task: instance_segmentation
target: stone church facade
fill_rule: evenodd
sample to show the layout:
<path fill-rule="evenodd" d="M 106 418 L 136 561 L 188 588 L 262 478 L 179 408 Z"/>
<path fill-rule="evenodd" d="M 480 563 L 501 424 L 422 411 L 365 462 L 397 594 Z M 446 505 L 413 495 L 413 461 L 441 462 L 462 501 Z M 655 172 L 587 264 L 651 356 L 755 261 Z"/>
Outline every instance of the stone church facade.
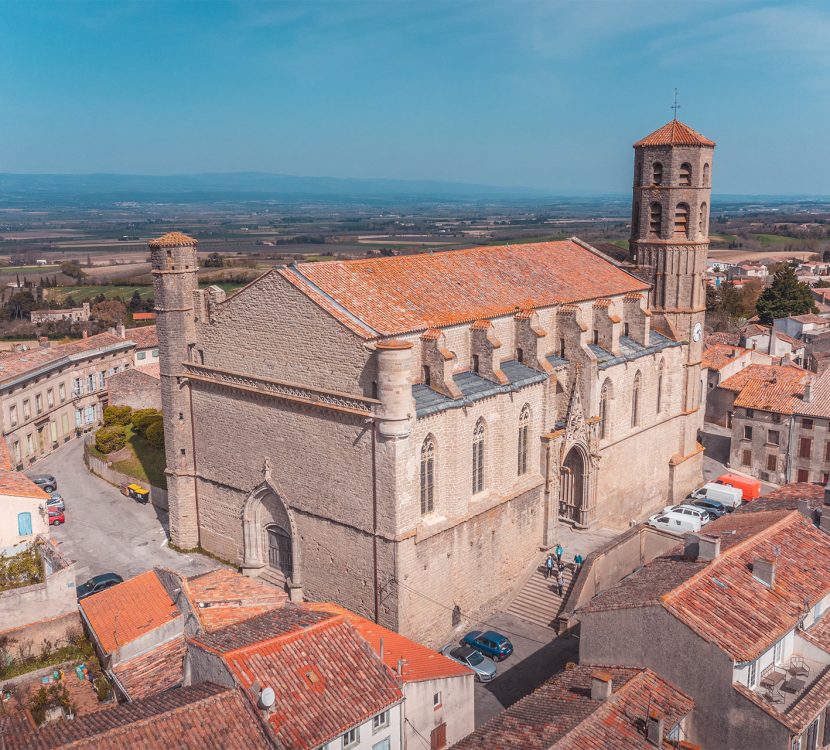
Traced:
<path fill-rule="evenodd" d="M 150 242 L 155 283 L 172 541 L 181 548 L 202 547 L 254 575 L 287 587 L 294 598 L 332 599 L 423 642 L 438 641 L 460 617 L 495 606 L 556 536 L 559 525 L 624 527 L 686 494 L 702 477 L 702 452 L 695 436 L 702 421 L 700 374 L 703 273 L 708 233 L 709 175 L 714 144 L 676 121 L 636 144 L 632 262 L 620 264 L 579 239 L 364 260 L 299 264 L 273 269 L 227 299 L 219 288 L 197 288 L 196 241 L 176 232 Z"/>

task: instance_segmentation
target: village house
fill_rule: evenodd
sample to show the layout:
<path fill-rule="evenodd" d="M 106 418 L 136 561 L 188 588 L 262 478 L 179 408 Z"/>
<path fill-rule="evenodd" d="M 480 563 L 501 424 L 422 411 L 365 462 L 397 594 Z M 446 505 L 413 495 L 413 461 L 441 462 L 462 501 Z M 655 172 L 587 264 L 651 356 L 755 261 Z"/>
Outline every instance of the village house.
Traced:
<path fill-rule="evenodd" d="M 129 328 L 125 329 L 125 336 L 134 342 L 135 346 L 134 355 L 134 367 L 141 369 L 148 369 L 158 373 L 159 357 L 157 330 L 155 324 Z"/>
<path fill-rule="evenodd" d="M 44 309 L 31 311 L 31 322 L 36 325 L 41 325 L 46 323 L 66 321 L 75 322 L 85 322 L 90 321 L 91 311 L 89 302 L 84 302 L 81 307 L 58 309 Z"/>
<path fill-rule="evenodd" d="M 395 630 L 419 639 L 439 641 L 467 614 L 494 608 L 536 562 L 540 548 L 554 543 L 558 525 L 624 527 L 690 492 L 702 479 L 702 448 L 696 439 L 704 418 L 700 368 L 705 301 L 702 279 L 707 254 L 713 142 L 675 120 L 636 143 L 630 264 L 624 266 L 581 240 L 485 247 L 387 258 L 296 264 L 275 268 L 227 299 L 220 288 L 198 289 L 196 240 L 175 232 L 149 242 L 155 283 L 172 541 L 182 547 L 200 546 L 301 597 L 338 601 Z"/>
<path fill-rule="evenodd" d="M 827 718 L 830 694 L 830 538 L 796 511 L 734 512 L 708 524 L 704 533 L 690 534 L 673 551 L 650 562 L 595 598 L 580 611 L 580 664 L 590 668 L 610 664 L 650 669 L 693 698 L 695 707 L 691 738 L 705 748 L 729 748 L 733 750 L 812 750 L 825 744 L 830 734 Z"/>
<path fill-rule="evenodd" d="M 656 747 L 680 750 L 701 750 L 699 746 L 688 741 L 694 702 L 688 695 L 674 687 L 649 669 L 611 666 L 594 667 L 578 666 L 555 676 L 455 745 L 453 750 L 582 750 L 586 748 L 625 748 L 629 750 L 651 750 Z"/>
<path fill-rule="evenodd" d="M 2 433 L 11 453 L 13 465 L 19 469 L 29 466 L 71 438 L 92 429 L 101 423 L 104 406 L 108 403 L 107 380 L 114 374 L 132 366 L 134 343 L 115 333 L 102 333 L 65 344 L 53 344 L 46 341 L 39 346 L 0 357 L 0 418 Z"/>

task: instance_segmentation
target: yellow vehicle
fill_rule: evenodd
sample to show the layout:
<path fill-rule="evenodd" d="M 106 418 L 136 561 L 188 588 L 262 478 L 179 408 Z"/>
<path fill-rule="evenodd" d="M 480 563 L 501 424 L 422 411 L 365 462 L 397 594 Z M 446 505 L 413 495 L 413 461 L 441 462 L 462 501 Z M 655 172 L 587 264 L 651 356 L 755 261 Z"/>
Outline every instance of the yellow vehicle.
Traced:
<path fill-rule="evenodd" d="M 135 500 L 142 503 L 148 503 L 150 496 L 150 491 L 137 484 L 133 483 L 128 485 L 122 486 L 121 489 L 122 494 Z"/>

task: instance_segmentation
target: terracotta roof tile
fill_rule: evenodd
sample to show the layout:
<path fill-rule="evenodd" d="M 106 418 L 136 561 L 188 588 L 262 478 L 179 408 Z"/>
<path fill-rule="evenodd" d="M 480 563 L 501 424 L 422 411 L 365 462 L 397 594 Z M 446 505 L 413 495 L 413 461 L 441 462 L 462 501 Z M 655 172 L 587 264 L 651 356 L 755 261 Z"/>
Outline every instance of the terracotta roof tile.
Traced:
<path fill-rule="evenodd" d="M 197 240 L 181 232 L 174 231 L 165 234 L 148 242 L 148 246 L 153 249 L 158 248 L 165 248 L 181 246 L 194 246 L 198 244 Z"/>
<path fill-rule="evenodd" d="M 797 509 L 800 500 L 806 501 L 810 508 L 821 508 L 824 503 L 824 485 L 809 483 L 791 483 L 782 486 L 763 496 L 740 507 L 737 512 L 744 513 L 752 513 L 770 510 L 792 510 Z"/>
<path fill-rule="evenodd" d="M 811 313 L 795 316 L 791 316 L 792 319 L 802 323 L 830 324 L 830 319 Z"/>
<path fill-rule="evenodd" d="M 519 701 L 455 745 L 454 750 L 584 750 L 646 750 L 654 747 L 647 740 L 644 729 L 648 711 L 653 710 L 663 714 L 665 731 L 669 731 L 694 709 L 693 700 L 650 670 L 612 666 L 595 667 L 580 666 L 554 676 L 532 693 Z M 591 675 L 599 669 L 609 674 L 612 681 L 613 694 L 606 701 L 592 700 L 591 695 Z"/>
<path fill-rule="evenodd" d="M 399 683 L 345 618 L 338 616 L 294 632 L 226 654 L 223 658 L 242 687 L 249 688 L 255 683 L 272 688 L 276 695 L 274 710 L 268 717 L 269 723 L 284 750 L 310 750 L 338 737 L 346 730 L 365 721 L 402 700 L 403 694 Z"/>
<path fill-rule="evenodd" d="M 163 625 L 182 614 L 170 598 L 155 572 L 151 570 L 110 588 L 81 600 L 79 604 L 87 621 L 105 652 L 111 654 L 118 648 Z"/>
<path fill-rule="evenodd" d="M 702 146 L 715 147 L 715 142 L 698 133 L 688 126 L 678 120 L 673 120 L 635 143 L 633 147 L 654 146 Z"/>
<path fill-rule="evenodd" d="M 715 333 L 708 334 L 705 339 L 705 346 L 708 347 L 718 344 L 723 344 L 735 347 L 740 345 L 740 333 L 714 332 Z"/>
<path fill-rule="evenodd" d="M 37 498 L 36 499 L 48 500 L 50 496 L 21 472 L 10 471 L 0 469 L 0 495 Z"/>
<path fill-rule="evenodd" d="M 798 349 L 805 348 L 805 343 L 786 334 L 776 330 L 775 335 L 776 339 L 790 344 L 793 348 Z"/>
<path fill-rule="evenodd" d="M 399 659 L 403 659 L 403 671 L 399 678 L 404 682 L 412 682 L 460 676 L 472 676 L 472 671 L 455 661 L 444 656 L 439 652 L 422 645 L 333 603 L 312 603 L 304 606 L 314 611 L 323 611 L 344 616 L 379 655 L 381 643 L 383 643 L 384 663 L 394 672 L 397 668 Z"/>
<path fill-rule="evenodd" d="M 799 396 L 803 393 L 804 383 L 809 375 L 805 369 L 792 365 L 769 365 L 751 364 L 722 382 L 718 387 L 738 393 L 733 404 L 740 407 L 785 413 L 792 413 L 801 402 Z"/>
<path fill-rule="evenodd" d="M 143 326 L 125 329 L 125 334 L 126 338 L 134 342 L 138 349 L 154 348 L 158 347 L 158 342 L 157 329 L 156 325 Z"/>
<path fill-rule="evenodd" d="M 6 750 L 50 750 L 66 747 L 75 750 L 168 750 L 173 747 L 206 750 L 252 750 L 272 747 L 249 701 L 237 690 L 222 688 L 209 682 L 194 686 L 171 690 L 134 702 L 76 717 L 73 721 L 59 721 L 46 724 L 34 732 L 23 734 L 11 734 L 2 737 Z"/>
<path fill-rule="evenodd" d="M 133 658 L 118 663 L 112 670 L 132 701 L 173 688 L 181 684 L 183 677 L 184 658 L 187 650 L 183 634 L 158 647 Z"/>
<path fill-rule="evenodd" d="M 405 333 L 492 318 L 524 310 L 648 290 L 649 285 L 574 240 L 489 247 L 374 259 L 299 264 L 279 269 L 278 273 L 357 334 L 367 338 Z"/>
<path fill-rule="evenodd" d="M 813 381 L 811 390 L 812 394 L 810 402 L 800 401 L 794 409 L 795 413 L 805 415 L 817 417 L 830 418 L 830 370 L 822 375 L 817 379 Z"/>
<path fill-rule="evenodd" d="M 204 630 L 208 632 L 214 632 L 233 624 L 247 620 L 283 606 L 288 598 L 285 592 L 254 578 L 242 575 L 226 568 L 219 568 L 210 572 L 184 580 L 185 591 Z"/>
<path fill-rule="evenodd" d="M 701 366 L 712 370 L 719 370 L 730 363 L 749 352 L 750 350 L 740 347 L 719 343 L 715 343 L 707 346 L 703 353 L 703 357 Z"/>

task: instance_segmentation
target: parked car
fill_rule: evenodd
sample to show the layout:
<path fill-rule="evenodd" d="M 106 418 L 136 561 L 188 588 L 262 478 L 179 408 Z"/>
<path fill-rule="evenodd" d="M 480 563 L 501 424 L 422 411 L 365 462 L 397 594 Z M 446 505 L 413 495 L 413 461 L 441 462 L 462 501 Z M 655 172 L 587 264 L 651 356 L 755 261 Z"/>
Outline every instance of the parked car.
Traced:
<path fill-rule="evenodd" d="M 115 573 L 104 573 L 93 577 L 76 588 L 77 599 L 80 600 L 86 597 L 104 590 L 123 582 L 123 578 Z"/>
<path fill-rule="evenodd" d="M 495 678 L 497 671 L 497 667 L 493 660 L 483 655 L 475 649 L 469 646 L 454 646 L 450 645 L 441 650 L 442 654 L 470 668 L 476 674 L 476 679 L 480 682 L 488 682 Z"/>
<path fill-rule="evenodd" d="M 691 501 L 691 506 L 699 507 L 707 511 L 707 512 L 714 520 L 722 516 L 727 513 L 728 508 L 718 501 L 706 498 Z"/>
<path fill-rule="evenodd" d="M 700 521 L 702 527 L 711 521 L 711 517 L 705 509 L 696 507 L 690 504 L 681 504 L 664 508 L 664 512 L 672 511 L 677 513 L 697 517 Z"/>
<path fill-rule="evenodd" d="M 726 485 L 712 482 L 704 485 L 690 494 L 691 499 L 703 499 L 716 500 L 726 506 L 727 510 L 733 510 L 741 505 L 743 495 L 741 489 Z"/>
<path fill-rule="evenodd" d="M 678 513 L 673 510 L 669 510 L 654 515 L 648 519 L 648 525 L 671 533 L 681 535 L 690 532 L 696 532 L 700 531 L 702 525 L 699 517 L 690 514 Z"/>
<path fill-rule="evenodd" d="M 48 509 L 56 509 L 61 511 L 65 510 L 65 504 L 63 496 L 56 492 L 52 492 L 50 498 L 46 501 L 46 505 Z"/>
<path fill-rule="evenodd" d="M 35 474 L 33 475 L 29 475 L 29 479 L 48 493 L 54 492 L 57 488 L 57 482 L 54 476 L 47 474 Z"/>
<path fill-rule="evenodd" d="M 65 523 L 65 518 L 64 511 L 60 509 L 54 508 L 55 509 L 49 508 L 48 511 L 48 523 L 51 527 L 52 525 L 57 526 Z"/>
<path fill-rule="evenodd" d="M 761 484 L 760 480 L 753 478 L 730 473 L 726 473 L 717 478 L 716 483 L 729 486 L 742 490 L 742 499 L 746 502 L 759 498 L 761 495 Z"/>
<path fill-rule="evenodd" d="M 509 639 L 505 636 L 495 631 L 490 630 L 485 632 L 477 631 L 471 631 L 462 638 L 463 643 L 490 657 L 496 661 L 500 661 L 505 659 L 513 653 L 513 646 Z"/>

